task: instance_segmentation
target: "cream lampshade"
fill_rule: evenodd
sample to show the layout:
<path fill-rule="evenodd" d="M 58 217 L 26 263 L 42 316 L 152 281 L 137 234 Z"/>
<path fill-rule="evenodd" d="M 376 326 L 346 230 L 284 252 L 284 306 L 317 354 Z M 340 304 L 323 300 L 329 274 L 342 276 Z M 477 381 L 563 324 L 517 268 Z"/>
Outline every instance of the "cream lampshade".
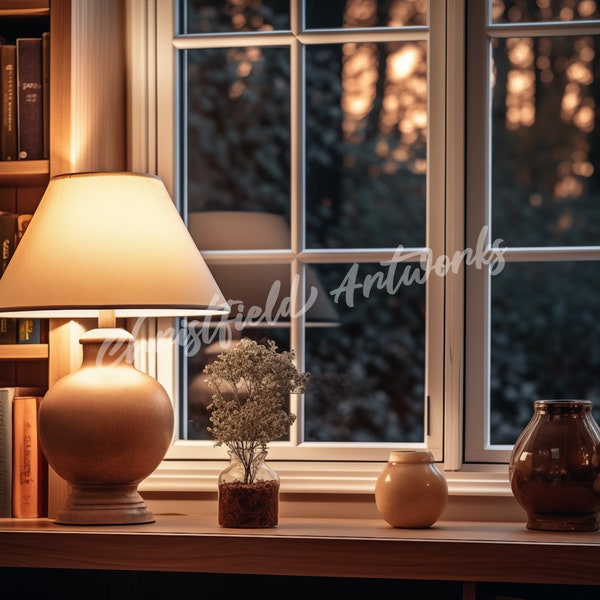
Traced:
<path fill-rule="evenodd" d="M 74 318 L 98 317 L 100 327 L 82 335 L 83 361 L 81 369 L 60 379 L 48 391 L 40 405 L 39 434 L 43 450 L 51 467 L 70 484 L 70 494 L 56 521 L 63 524 L 128 524 L 154 521 L 136 487 L 160 464 L 174 436 L 172 403 L 163 387 L 154 379 L 133 367 L 133 335 L 115 326 L 117 317 L 199 316 L 228 314 L 229 308 L 163 184 L 155 175 L 124 173 L 82 173 L 53 177 L 0 282 L 0 314 L 6 317 Z"/>

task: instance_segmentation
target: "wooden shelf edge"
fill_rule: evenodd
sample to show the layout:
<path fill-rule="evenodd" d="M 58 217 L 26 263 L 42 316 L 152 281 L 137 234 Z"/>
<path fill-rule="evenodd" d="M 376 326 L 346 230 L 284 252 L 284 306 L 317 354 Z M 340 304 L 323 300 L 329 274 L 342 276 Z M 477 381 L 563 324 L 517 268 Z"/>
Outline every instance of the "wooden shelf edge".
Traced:
<path fill-rule="evenodd" d="M 20 567 L 146 571 L 211 572 L 215 573 L 429 580 L 600 585 L 600 571 L 596 568 L 600 557 L 600 534 L 534 532 L 526 530 L 523 523 L 440 522 L 428 529 L 416 530 L 393 529 L 380 520 L 322 519 L 281 518 L 278 528 L 253 530 L 220 528 L 214 516 L 156 515 L 156 522 L 147 525 L 82 527 L 56 525 L 50 520 L 0 519 L 0 567 Z"/>
<path fill-rule="evenodd" d="M 22 360 L 38 360 L 47 359 L 49 355 L 49 348 L 48 344 L 0 344 L 0 360 L 13 360 L 17 361 Z"/>
<path fill-rule="evenodd" d="M 49 14 L 50 11 L 49 0 L 0 0 L 0 16 L 19 16 L 40 15 Z"/>
<path fill-rule="evenodd" d="M 0 185 L 5 186 L 34 186 L 47 184 L 49 180 L 50 169 L 48 160 L 24 160 L 20 161 L 0 161 Z"/>

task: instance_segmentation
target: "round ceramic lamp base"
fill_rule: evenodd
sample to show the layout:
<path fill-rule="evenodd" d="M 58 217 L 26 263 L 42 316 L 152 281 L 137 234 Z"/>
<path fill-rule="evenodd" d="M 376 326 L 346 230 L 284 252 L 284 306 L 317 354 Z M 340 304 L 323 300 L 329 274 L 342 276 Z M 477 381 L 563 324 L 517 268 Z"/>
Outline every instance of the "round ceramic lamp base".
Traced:
<path fill-rule="evenodd" d="M 153 514 L 147 508 L 143 499 L 138 493 L 136 484 L 129 485 L 97 487 L 93 486 L 71 486 L 71 490 L 65 505 L 55 520 L 56 524 L 69 525 L 100 525 L 142 524 L 154 522 Z"/>
<path fill-rule="evenodd" d="M 64 510 L 60 511 L 56 523 L 69 525 L 135 524 L 153 522 L 154 518 L 137 491 L 138 484 L 156 469 L 168 450 L 173 434 L 173 410 L 168 394 L 156 380 L 133 367 L 133 336 L 121 329 L 95 329 L 82 335 L 83 359 L 81 368 L 57 381 L 48 391 L 41 404 L 38 418 L 40 442 L 49 464 L 55 472 L 70 484 L 71 490 Z"/>

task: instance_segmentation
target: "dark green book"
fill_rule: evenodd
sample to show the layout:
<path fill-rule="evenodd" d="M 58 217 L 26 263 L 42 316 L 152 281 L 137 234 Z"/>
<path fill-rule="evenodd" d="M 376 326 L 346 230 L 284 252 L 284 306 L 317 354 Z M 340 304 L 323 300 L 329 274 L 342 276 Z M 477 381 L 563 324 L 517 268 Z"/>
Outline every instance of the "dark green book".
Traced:
<path fill-rule="evenodd" d="M 0 46 L 0 67 L 1 71 L 0 81 L 2 105 L 2 122 L 0 160 L 6 161 L 13 160 L 17 160 L 17 100 L 16 77 L 16 46 L 13 44 L 6 44 L 2 43 Z"/>
<path fill-rule="evenodd" d="M 43 158 L 44 151 L 43 146 L 43 79 L 42 38 L 17 38 L 16 43 L 17 97 L 17 108 L 18 122 L 17 126 L 18 154 L 19 160 L 38 160 Z"/>

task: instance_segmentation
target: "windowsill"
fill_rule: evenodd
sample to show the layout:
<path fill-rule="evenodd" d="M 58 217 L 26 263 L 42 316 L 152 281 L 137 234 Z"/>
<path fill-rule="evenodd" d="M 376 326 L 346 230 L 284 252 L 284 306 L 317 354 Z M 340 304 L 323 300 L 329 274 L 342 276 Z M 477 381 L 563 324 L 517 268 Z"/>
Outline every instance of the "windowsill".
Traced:
<path fill-rule="evenodd" d="M 281 491 L 285 493 L 371 494 L 374 490 L 376 480 L 383 467 L 383 463 L 285 462 L 270 461 L 269 465 L 277 471 L 281 479 Z M 156 492 L 207 492 L 216 490 L 218 476 L 228 463 L 224 461 L 203 461 L 165 460 L 154 473 L 140 484 L 140 490 Z M 450 496 L 454 495 L 507 497 L 512 495 L 508 478 L 508 469 L 506 465 L 464 467 L 461 471 L 445 471 L 444 475 L 448 483 Z"/>
<path fill-rule="evenodd" d="M 315 463 L 269 462 L 281 477 L 281 515 L 296 518 L 368 518 L 375 519 L 379 517 L 374 500 L 374 489 L 377 476 L 383 467 L 382 463 Z M 226 465 L 227 461 L 187 461 L 165 460 L 155 472 L 140 484 L 139 489 L 154 513 L 216 514 L 217 480 L 219 473 Z M 441 518 L 454 521 L 483 521 L 506 522 L 524 520 L 525 514 L 514 498 L 510 488 L 507 467 L 503 465 L 491 465 L 445 473 L 449 489 L 449 502 Z"/>
<path fill-rule="evenodd" d="M 0 566 L 50 568 L 233 573 L 342 577 L 370 577 L 400 579 L 430 579 L 454 581 L 493 581 L 600 585 L 600 572 L 596 567 L 600 558 L 599 533 L 562 533 L 529 531 L 520 523 L 466 522 L 438 521 L 432 528 L 411 530 L 391 528 L 380 519 L 313 519 L 281 518 L 277 529 L 225 529 L 219 527 L 213 515 L 156 515 L 156 523 L 144 525 L 83 527 L 57 525 L 47 519 L 0 519 Z"/>

